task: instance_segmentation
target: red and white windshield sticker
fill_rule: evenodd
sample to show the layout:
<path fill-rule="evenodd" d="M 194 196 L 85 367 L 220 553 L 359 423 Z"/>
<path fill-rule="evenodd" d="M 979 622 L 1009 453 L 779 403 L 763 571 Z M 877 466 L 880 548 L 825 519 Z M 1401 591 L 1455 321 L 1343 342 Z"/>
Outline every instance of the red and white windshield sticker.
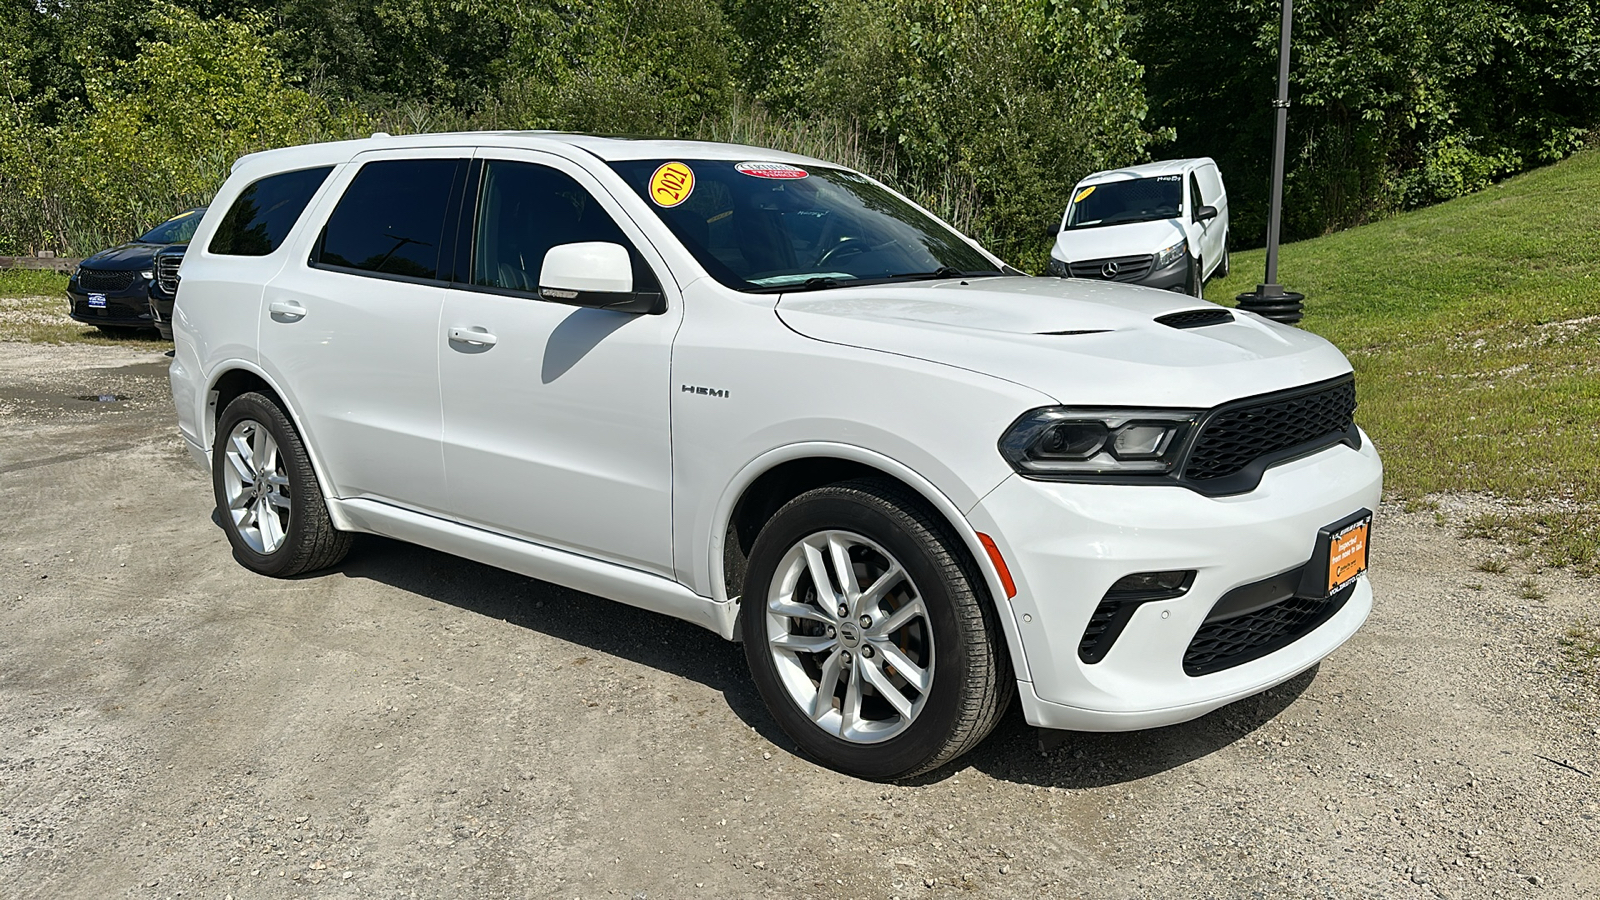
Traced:
<path fill-rule="evenodd" d="M 742 162 L 735 165 L 735 170 L 744 174 L 755 177 L 785 180 L 808 178 L 808 172 L 801 168 L 788 164 L 769 162 Z"/>

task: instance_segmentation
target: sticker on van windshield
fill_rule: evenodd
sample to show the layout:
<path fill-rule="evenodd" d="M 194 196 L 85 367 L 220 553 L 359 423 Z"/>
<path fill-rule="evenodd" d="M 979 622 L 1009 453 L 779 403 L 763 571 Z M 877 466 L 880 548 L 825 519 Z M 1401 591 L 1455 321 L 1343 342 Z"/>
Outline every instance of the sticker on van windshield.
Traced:
<path fill-rule="evenodd" d="M 742 162 L 735 165 L 736 171 L 755 177 L 784 180 L 801 179 L 808 177 L 808 172 L 801 168 L 787 164 L 768 162 Z"/>
<path fill-rule="evenodd" d="M 663 164 L 656 169 L 649 182 L 649 195 L 651 200 L 659 206 L 666 208 L 674 207 L 685 201 L 693 192 L 695 178 L 691 169 L 686 164 L 674 161 Z"/>
<path fill-rule="evenodd" d="M 1085 188 L 1074 196 L 1074 202 L 1081 202 L 1095 191 L 1097 185 L 1092 185 Z"/>

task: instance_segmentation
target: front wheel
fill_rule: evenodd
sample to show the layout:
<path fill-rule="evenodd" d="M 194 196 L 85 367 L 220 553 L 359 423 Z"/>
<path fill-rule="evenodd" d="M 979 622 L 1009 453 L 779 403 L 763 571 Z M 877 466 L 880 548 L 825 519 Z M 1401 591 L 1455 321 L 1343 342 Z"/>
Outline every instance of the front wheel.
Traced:
<path fill-rule="evenodd" d="M 876 779 L 903 778 L 935 769 L 971 749 L 993 729 L 1014 691 L 996 618 L 974 566 L 948 527 L 895 482 L 866 478 L 815 489 L 789 502 L 767 523 L 752 548 L 742 604 L 742 638 L 753 678 L 769 709 L 785 732 L 813 757 L 847 774 Z"/>
<path fill-rule="evenodd" d="M 274 400 L 260 393 L 245 393 L 230 402 L 218 420 L 212 458 L 214 492 L 221 521 L 237 560 L 254 572 L 277 577 L 288 577 L 335 565 L 349 552 L 351 536 L 334 528 L 307 452 L 291 421 Z"/>
<path fill-rule="evenodd" d="M 1203 260 L 1196 258 L 1191 258 L 1189 266 L 1188 287 L 1188 294 L 1198 298 L 1203 298 L 1204 278 L 1204 269 Z"/>

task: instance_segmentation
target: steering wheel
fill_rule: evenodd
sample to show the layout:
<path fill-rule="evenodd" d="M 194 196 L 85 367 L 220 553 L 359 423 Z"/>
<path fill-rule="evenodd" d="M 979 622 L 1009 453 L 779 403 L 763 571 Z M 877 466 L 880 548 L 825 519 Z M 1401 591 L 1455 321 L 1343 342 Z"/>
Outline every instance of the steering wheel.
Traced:
<path fill-rule="evenodd" d="M 867 239 L 860 237 L 845 237 L 822 254 L 815 263 L 819 268 L 837 255 L 867 252 L 871 248 Z"/>

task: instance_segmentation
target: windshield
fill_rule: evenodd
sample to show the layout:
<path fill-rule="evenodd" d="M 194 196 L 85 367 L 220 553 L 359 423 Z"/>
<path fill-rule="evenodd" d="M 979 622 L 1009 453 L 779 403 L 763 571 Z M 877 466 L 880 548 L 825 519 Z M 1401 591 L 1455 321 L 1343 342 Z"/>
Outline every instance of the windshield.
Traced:
<path fill-rule="evenodd" d="M 1068 211 L 1066 229 L 1085 228 L 1132 222 L 1169 219 L 1180 217 L 1183 183 L 1181 173 L 1132 180 L 1108 182 L 1082 188 L 1074 196 Z"/>
<path fill-rule="evenodd" d="M 146 232 L 136 240 L 141 243 L 160 244 L 186 243 L 190 241 L 205 211 L 206 207 L 199 207 L 179 214 Z"/>
<path fill-rule="evenodd" d="M 859 175 L 839 170 L 765 162 L 643 160 L 610 163 L 613 169 L 648 202 L 674 234 L 718 282 L 738 290 L 756 292 L 825 288 L 870 281 L 1000 274 L 997 265 L 955 233 L 888 190 Z"/>

